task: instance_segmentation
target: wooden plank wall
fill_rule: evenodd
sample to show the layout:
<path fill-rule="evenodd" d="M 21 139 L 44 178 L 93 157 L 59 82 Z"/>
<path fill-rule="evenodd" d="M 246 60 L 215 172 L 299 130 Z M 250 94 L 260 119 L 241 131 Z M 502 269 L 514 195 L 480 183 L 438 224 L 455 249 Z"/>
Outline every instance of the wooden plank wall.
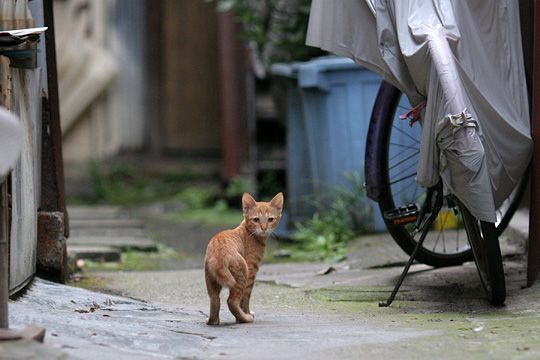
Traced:
<path fill-rule="evenodd" d="M 217 41 L 217 14 L 213 5 L 199 0 L 164 0 L 163 7 L 162 77 L 163 81 L 163 145 L 165 152 L 182 153 L 203 153 L 218 154 L 221 147 L 219 98 L 218 89 L 219 85 Z M 159 119 L 149 119 L 149 121 L 159 121 Z"/>
<path fill-rule="evenodd" d="M 32 70 L 10 68 L 10 76 L 12 93 L 11 106 L 13 112 L 19 116 L 24 128 L 24 144 L 20 159 L 12 172 L 11 195 L 12 214 L 10 244 L 10 276 L 9 283 L 10 293 L 14 293 L 27 284 L 35 273 L 36 259 L 37 224 L 37 212 L 40 200 L 41 152 L 41 105 L 40 86 L 41 72 L 39 68 Z"/>

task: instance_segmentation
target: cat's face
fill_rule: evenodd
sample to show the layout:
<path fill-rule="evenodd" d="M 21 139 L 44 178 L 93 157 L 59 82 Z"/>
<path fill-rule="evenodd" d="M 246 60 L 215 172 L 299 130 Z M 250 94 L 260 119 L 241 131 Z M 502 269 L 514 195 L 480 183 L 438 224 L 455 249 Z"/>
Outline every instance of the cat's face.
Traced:
<path fill-rule="evenodd" d="M 280 192 L 269 202 L 256 202 L 252 196 L 246 193 L 242 196 L 242 201 L 245 223 L 250 234 L 264 237 L 270 235 L 278 225 L 280 220 L 283 207 L 284 198 L 282 193 Z"/>

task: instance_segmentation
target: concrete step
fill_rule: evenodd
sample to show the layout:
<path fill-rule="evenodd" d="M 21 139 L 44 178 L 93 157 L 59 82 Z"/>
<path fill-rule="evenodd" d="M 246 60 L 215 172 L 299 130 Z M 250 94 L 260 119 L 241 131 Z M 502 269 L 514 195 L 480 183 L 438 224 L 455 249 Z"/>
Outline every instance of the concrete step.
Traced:
<path fill-rule="evenodd" d="M 109 228 L 107 229 L 114 228 L 120 229 L 129 228 L 144 228 L 144 221 L 140 219 L 125 219 L 74 219 L 70 220 L 70 229 L 82 229 Z"/>
<path fill-rule="evenodd" d="M 97 206 L 68 206 L 67 210 L 69 215 L 70 219 L 75 220 L 84 219 L 82 220 L 91 219 L 104 219 L 125 218 L 129 217 L 129 213 L 119 206 L 103 205 Z"/>
<path fill-rule="evenodd" d="M 75 245 L 68 245 L 67 249 L 68 257 L 74 258 L 76 260 L 82 259 L 86 260 L 90 260 L 104 262 L 116 262 L 120 261 L 121 255 L 121 251 L 116 248 L 108 246 L 97 246 Z"/>
<path fill-rule="evenodd" d="M 91 236 L 92 237 L 118 237 L 122 236 L 135 237 L 145 237 L 146 233 L 144 229 L 138 228 L 81 228 L 76 229 L 70 228 L 70 238 Z"/>
<path fill-rule="evenodd" d="M 73 236 L 68 239 L 68 247 L 75 245 L 80 246 L 105 246 L 115 248 L 121 250 L 126 250 L 131 249 L 141 251 L 157 251 L 157 243 L 154 241 L 146 237 L 130 236 L 94 236 L 85 235 L 81 236 Z"/>

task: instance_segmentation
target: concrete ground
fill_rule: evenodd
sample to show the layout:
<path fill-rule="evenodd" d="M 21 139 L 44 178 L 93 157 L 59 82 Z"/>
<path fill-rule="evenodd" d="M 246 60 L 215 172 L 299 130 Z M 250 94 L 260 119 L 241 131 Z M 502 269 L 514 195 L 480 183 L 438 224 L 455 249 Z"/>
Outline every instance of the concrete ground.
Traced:
<path fill-rule="evenodd" d="M 251 324 L 236 324 L 222 301 L 221 326 L 206 326 L 208 303 L 201 263 L 189 269 L 161 271 L 129 272 L 103 272 L 94 274 L 92 286 L 100 292 L 50 283 L 39 279 L 21 296 L 10 303 L 10 324 L 15 329 L 31 323 L 47 327 L 45 346 L 29 343 L 0 343 L 0 358 L 59 359 L 374 359 L 385 358 L 418 359 L 540 359 L 540 285 L 525 288 L 525 261 L 519 248 L 507 237 L 503 237 L 508 298 L 505 307 L 495 308 L 489 305 L 484 298 L 474 264 L 470 263 L 458 267 L 435 269 L 422 265 L 414 265 L 395 301 L 389 308 L 378 308 L 378 302 L 388 296 L 401 270 L 401 265 L 407 258 L 386 234 L 362 237 L 351 244 L 348 259 L 338 264 L 314 263 L 287 263 L 262 265 L 252 297 L 252 309 L 255 313 L 255 322 Z M 178 231 L 175 236 L 182 238 L 183 234 Z"/>

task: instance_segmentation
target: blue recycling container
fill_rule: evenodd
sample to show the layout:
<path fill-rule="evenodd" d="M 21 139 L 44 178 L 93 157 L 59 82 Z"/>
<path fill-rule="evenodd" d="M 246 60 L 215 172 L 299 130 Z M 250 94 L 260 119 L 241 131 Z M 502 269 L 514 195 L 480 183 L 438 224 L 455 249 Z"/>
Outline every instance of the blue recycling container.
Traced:
<path fill-rule="evenodd" d="M 344 174 L 354 172 L 363 174 L 365 147 L 371 112 L 381 80 L 380 76 L 356 64 L 350 59 L 332 56 L 319 58 L 300 63 L 276 64 L 271 67 L 272 76 L 284 79 L 286 84 L 287 152 L 287 194 L 288 214 L 291 221 L 300 220 L 311 215 L 314 210 L 306 200 L 329 191 L 337 186 L 346 186 L 350 184 Z M 385 227 L 377 205 L 366 197 L 365 201 L 370 207 L 371 224 L 365 224 L 371 231 L 384 231 Z"/>

